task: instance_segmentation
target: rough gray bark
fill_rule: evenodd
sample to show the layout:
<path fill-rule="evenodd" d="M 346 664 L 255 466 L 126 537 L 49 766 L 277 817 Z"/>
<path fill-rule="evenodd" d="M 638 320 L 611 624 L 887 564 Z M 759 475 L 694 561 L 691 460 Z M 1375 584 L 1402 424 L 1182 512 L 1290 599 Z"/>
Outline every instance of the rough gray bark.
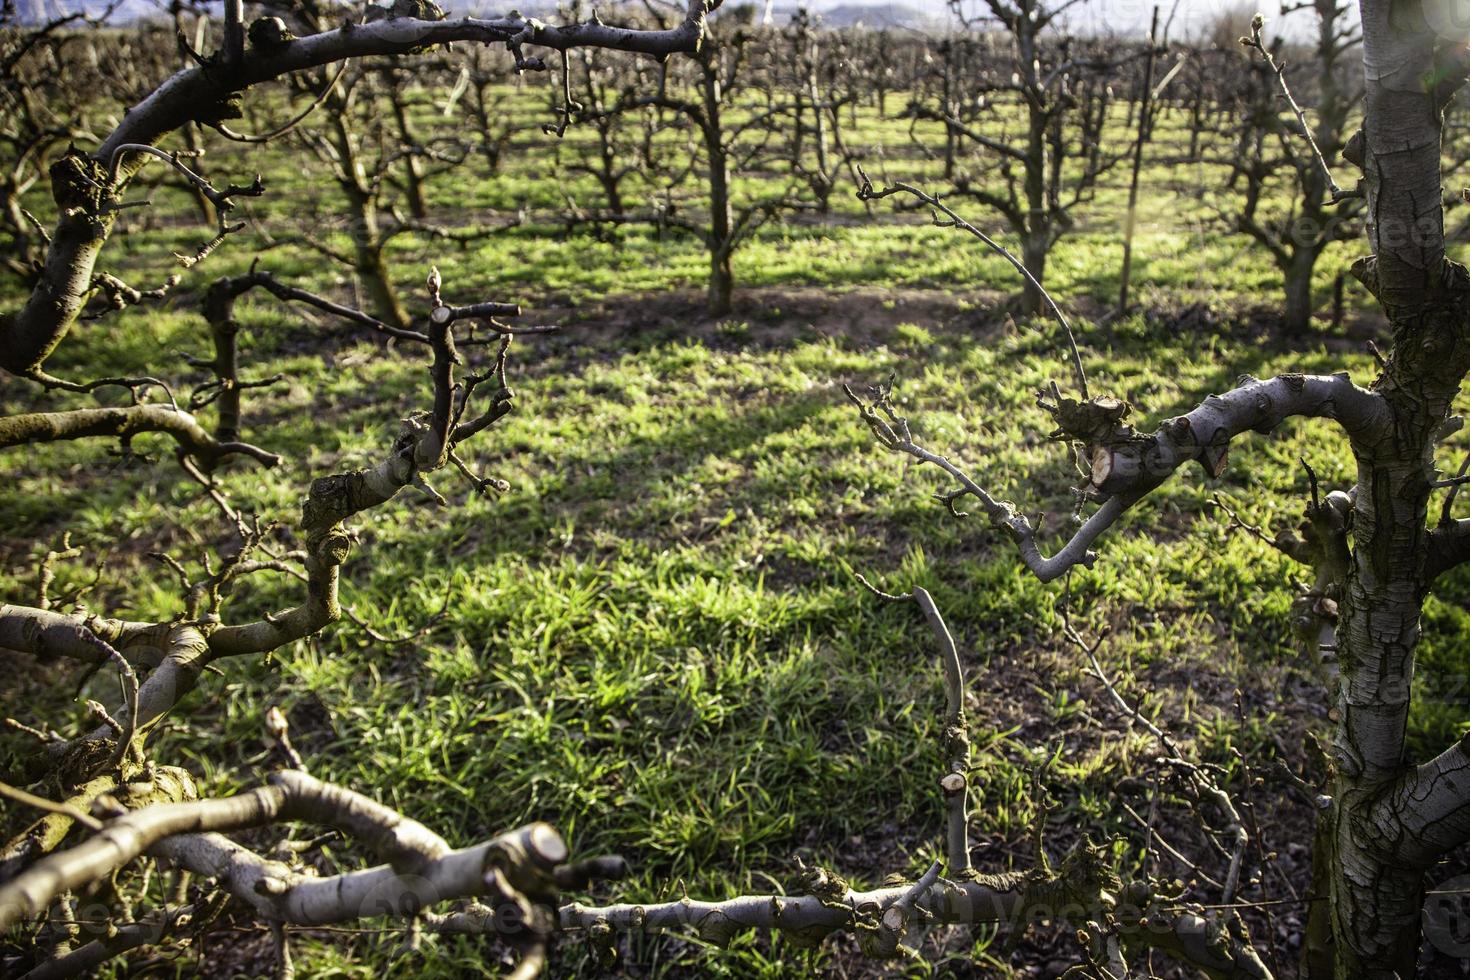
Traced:
<path fill-rule="evenodd" d="M 1438 759 L 1406 770 L 1405 737 L 1422 605 L 1431 583 L 1429 564 L 1434 532 L 1427 526 L 1436 439 L 1470 365 L 1470 277 L 1445 257 L 1440 159 L 1442 113 L 1450 93 L 1432 83 L 1443 77 L 1448 42 L 1435 31 L 1420 3 L 1361 0 L 1366 91 L 1363 164 L 1371 257 L 1360 261 L 1354 271 L 1381 303 L 1392 327 L 1393 348 L 1374 388 L 1389 410 L 1391 423 L 1370 443 L 1355 447 L 1358 475 L 1353 521 L 1353 561 L 1348 570 L 1336 641 L 1343 680 L 1335 696 L 1339 720 L 1334 742 L 1334 836 L 1332 913 L 1337 949 L 1337 977 L 1412 976 L 1419 948 L 1425 872 L 1443 852 L 1466 841 L 1469 829 L 1457 815 L 1470 806 L 1470 787 L 1453 778 L 1464 749 L 1455 745 Z"/>
<path fill-rule="evenodd" d="M 1456 427 L 1450 413 L 1470 364 L 1470 273 L 1446 259 L 1440 170 L 1442 111 L 1467 76 L 1470 51 L 1430 22 L 1420 0 L 1362 0 L 1366 102 L 1361 154 L 1371 256 L 1356 263 L 1355 272 L 1379 301 L 1391 324 L 1393 347 L 1371 388 L 1360 388 L 1346 374 L 1252 379 L 1147 433 L 1125 423 L 1130 408 L 1118 399 L 1063 396 L 1056 388 L 1040 402 L 1089 462 L 1085 495 L 1100 505 L 1055 555 L 1042 554 L 1032 525 L 1015 506 L 992 495 L 956 463 L 920 445 L 881 386 L 873 403 L 858 402 L 864 419 L 885 448 L 937 466 L 956 482 L 938 497 L 952 509 L 966 496 L 976 499 L 992 527 L 1013 539 L 1026 566 L 1044 582 L 1095 558 L 1091 548 L 1109 527 L 1186 462 L 1199 462 L 1209 477 L 1224 473 L 1232 440 L 1252 431 L 1267 433 L 1290 416 L 1333 419 L 1347 435 L 1357 468 L 1355 488 L 1312 503 L 1309 534 L 1297 541 L 1277 539 L 1284 550 L 1318 568 L 1317 603 L 1303 625 L 1332 638 L 1335 663 L 1326 673 L 1334 709 L 1330 784 L 1317 801 L 1323 818 L 1317 838 L 1316 881 L 1327 883 L 1326 913 L 1313 919 L 1306 966 L 1312 977 L 1387 978 L 1413 976 L 1420 948 L 1425 874 L 1445 854 L 1470 840 L 1470 742 L 1463 741 L 1417 766 L 1406 754 L 1405 741 L 1423 603 L 1436 576 L 1470 559 L 1470 530 L 1445 507 L 1432 527 L 1428 507 L 1433 490 L 1447 485 L 1434 469 L 1437 442 Z"/>

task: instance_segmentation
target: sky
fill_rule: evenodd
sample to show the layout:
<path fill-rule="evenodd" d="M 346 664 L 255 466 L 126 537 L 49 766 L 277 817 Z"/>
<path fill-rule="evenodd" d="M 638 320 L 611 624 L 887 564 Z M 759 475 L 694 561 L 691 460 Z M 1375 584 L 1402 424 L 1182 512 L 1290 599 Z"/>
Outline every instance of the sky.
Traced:
<path fill-rule="evenodd" d="M 1085 24 L 1089 19 L 1099 26 L 1113 26 L 1120 31 L 1146 32 L 1154 4 L 1159 5 L 1161 20 L 1167 20 L 1175 6 L 1172 0 L 1091 0 L 1076 19 Z M 1180 0 L 1175 11 L 1171 35 L 1181 38 L 1187 37 L 1211 22 L 1221 13 L 1239 6 L 1229 0 Z M 1279 0 L 1260 0 L 1258 7 L 1269 16 L 1280 9 Z M 1286 23 L 1277 15 L 1273 20 L 1276 26 L 1286 28 Z M 1301 15 L 1294 15 L 1290 20 L 1301 21 Z M 1241 28 L 1243 33 L 1247 25 L 1243 24 Z"/>
<path fill-rule="evenodd" d="M 1239 6 L 1236 0 L 1177 0 L 1125 0 L 1090 0 L 1080 5 L 1071 21 L 1080 28 L 1109 29 L 1124 34 L 1141 34 L 1146 31 L 1155 5 L 1159 5 L 1161 20 L 1167 20 L 1174 11 L 1171 35 L 1178 39 L 1189 37 L 1209 23 L 1222 12 Z M 1311 14 L 1302 10 L 1284 19 L 1279 16 L 1280 0 L 1258 0 L 1258 7 L 1268 18 L 1268 34 L 1276 30 L 1292 35 L 1311 26 Z M 942 18 L 947 12 L 947 0 L 896 0 Z M 829 5 L 840 0 L 826 0 L 816 5 Z M 848 0 L 859 4 L 865 0 Z M 978 6 L 977 0 L 968 1 Z M 1241 24 L 1242 33 L 1247 25 Z"/>
<path fill-rule="evenodd" d="M 1084 24 L 1090 19 L 1098 25 L 1116 24 L 1120 31 L 1131 29 L 1140 33 L 1146 31 L 1155 3 L 1160 7 L 1160 20 L 1166 20 L 1175 6 L 1173 0 L 1091 0 L 1080 18 Z M 1171 33 L 1175 38 L 1185 38 L 1204 28 L 1223 12 L 1234 9 L 1240 5 L 1230 0 L 1179 0 Z M 1281 0 L 1259 0 L 1255 7 L 1267 16 L 1267 34 L 1276 30 L 1290 34 L 1311 28 L 1314 16 L 1308 11 L 1299 11 L 1285 18 L 1280 17 Z M 1242 23 L 1241 30 L 1244 34 L 1247 25 Z"/>

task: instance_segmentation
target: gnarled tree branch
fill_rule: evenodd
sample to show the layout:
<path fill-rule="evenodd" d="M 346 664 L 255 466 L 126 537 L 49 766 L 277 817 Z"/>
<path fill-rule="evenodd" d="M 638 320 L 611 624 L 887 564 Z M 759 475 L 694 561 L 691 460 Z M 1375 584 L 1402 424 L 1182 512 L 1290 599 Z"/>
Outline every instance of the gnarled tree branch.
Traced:
<path fill-rule="evenodd" d="M 160 432 L 173 438 L 183 454 L 211 464 L 231 455 L 245 455 L 267 466 L 273 466 L 281 460 L 278 455 L 244 442 L 220 442 L 207 432 L 190 413 L 166 405 L 140 404 L 127 406 L 40 413 L 30 413 L 0 417 L 0 449 L 47 442 L 99 437 L 114 437 L 126 440 L 145 432 Z"/>

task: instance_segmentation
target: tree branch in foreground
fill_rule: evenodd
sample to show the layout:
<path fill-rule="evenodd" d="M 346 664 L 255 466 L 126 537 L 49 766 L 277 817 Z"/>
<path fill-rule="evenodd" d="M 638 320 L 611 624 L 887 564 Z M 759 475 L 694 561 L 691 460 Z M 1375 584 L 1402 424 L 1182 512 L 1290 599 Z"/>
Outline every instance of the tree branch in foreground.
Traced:
<path fill-rule="evenodd" d="M 1291 417 L 1319 417 L 1337 420 L 1355 441 L 1370 439 L 1387 424 L 1388 413 L 1379 395 L 1355 386 L 1346 373 L 1327 376 L 1291 374 L 1263 381 L 1246 376 L 1240 386 L 1222 395 L 1212 395 L 1189 413 L 1167 421 L 1151 434 L 1140 433 L 1123 422 L 1131 410 L 1125 402 L 1106 397 L 1080 403 L 1052 391 L 1053 400 L 1038 394 L 1038 402 L 1049 411 L 1058 426 L 1052 437 L 1078 442 L 1089 465 L 1089 480 L 1080 493 L 1102 503 L 1059 552 L 1049 558 L 1040 552 L 1033 524 L 1010 503 L 995 498 L 954 462 L 916 443 L 907 419 L 896 414 L 891 403 L 892 380 L 872 389 L 872 402 L 866 402 L 845 385 L 843 391 L 884 448 L 939 466 L 959 485 L 935 495 L 960 517 L 954 503 L 967 495 L 978 500 L 993 528 L 1003 531 L 1015 542 L 1025 565 L 1043 582 L 1050 582 L 1077 565 L 1089 566 L 1097 559 L 1090 546 L 1126 511 L 1188 462 L 1197 462 L 1212 479 L 1224 473 L 1231 440 L 1246 431 L 1269 432 Z"/>
<path fill-rule="evenodd" d="M 907 419 L 896 414 L 891 401 L 893 378 L 871 389 L 871 401 L 862 400 L 845 384 L 842 389 L 883 447 L 944 469 L 959 485 L 935 495 L 958 517 L 955 502 L 968 495 L 978 500 L 992 528 L 1005 532 L 1017 546 L 1024 564 L 1042 582 L 1052 581 L 1077 565 L 1091 566 L 1097 558 L 1090 546 L 1127 510 L 1189 461 L 1198 462 L 1211 479 L 1224 474 L 1230 442 L 1245 431 L 1268 433 L 1290 417 L 1316 417 L 1336 420 L 1352 440 L 1355 451 L 1367 453 L 1391 426 L 1390 410 L 1381 394 L 1357 387 L 1346 373 L 1323 375 L 1286 374 L 1264 381 L 1245 375 L 1231 392 L 1209 396 L 1193 411 L 1165 422 L 1154 433 L 1140 433 L 1124 422 L 1132 408 L 1119 398 L 1090 396 L 1075 335 L 1060 308 L 1010 253 L 933 196 L 902 182 L 877 191 L 864 173 L 858 196 L 867 201 L 903 192 L 933 208 L 939 226 L 958 228 L 977 238 L 1010 262 L 1043 295 L 1064 329 L 1081 399 L 1063 396 L 1055 384 L 1037 395 L 1038 404 L 1051 415 L 1057 427 L 1050 437 L 1075 443 L 1089 466 L 1088 483 L 1077 489 L 1078 498 L 1102 503 L 1054 556 L 1043 556 L 1036 540 L 1037 530 L 1013 504 L 997 499 L 952 461 L 916 443 Z"/>
<path fill-rule="evenodd" d="M 446 455 L 509 413 L 514 399 L 506 380 L 506 358 L 510 338 L 505 336 L 491 371 L 456 381 L 454 369 L 462 364 L 450 332 L 452 321 L 435 325 L 430 368 L 431 408 L 407 417 L 393 442 L 376 465 L 313 480 L 304 502 L 298 528 L 305 594 L 300 604 L 253 622 L 225 623 L 220 609 L 235 580 L 249 572 L 281 567 L 280 562 L 258 562 L 252 557 L 262 540 L 235 516 L 243 537 L 239 549 L 199 582 L 182 582 L 186 605 L 182 619 L 172 623 L 132 623 L 88 617 L 85 621 L 47 610 L 15 605 L 0 606 L 0 641 L 6 648 L 97 663 L 104 658 L 106 644 L 116 646 L 121 664 L 140 663 L 149 667 L 148 676 L 115 714 L 137 719 L 122 737 L 105 722 L 80 738 L 42 744 L 20 773 L 27 782 L 58 773 L 66 785 L 81 785 L 106 770 L 121 747 L 137 743 L 193 689 L 205 670 L 222 657 L 267 653 L 314 634 L 341 616 L 338 573 L 352 546 L 346 522 L 362 512 L 391 500 L 405 487 L 416 486 L 438 499 L 424 477 L 446 465 Z M 192 437 L 208 445 L 214 441 L 185 414 L 148 405 L 102 411 L 132 418 L 147 410 L 167 421 L 189 418 Z M 497 387 L 481 415 L 462 422 L 478 385 L 493 379 Z M 434 309 L 444 308 L 434 286 Z M 495 303 L 496 310 L 505 315 L 507 306 Z M 0 433 L 10 420 L 0 419 Z"/>
<path fill-rule="evenodd" d="M 555 921 L 544 900 L 555 894 L 558 873 L 567 874 L 567 847 L 558 832 L 539 822 L 470 847 L 455 849 L 426 827 L 351 790 L 319 781 L 297 770 L 272 774 L 266 786 L 229 798 L 152 805 L 128 812 L 102 799 L 93 809 L 112 812 L 100 830 L 81 844 L 43 859 L 0 888 L 0 929 L 8 928 L 24 916 L 41 914 L 67 892 L 103 878 L 145 854 L 165 858 L 178 866 L 217 881 L 233 896 L 268 921 L 282 924 L 315 925 L 383 916 L 412 916 L 437 904 L 462 899 L 476 899 L 455 918 L 441 917 L 434 926 L 446 931 L 498 931 L 524 950 L 525 957 L 538 965 Z M 300 821 L 329 825 L 359 841 L 385 863 L 380 866 L 322 877 L 299 873 L 279 861 L 264 859 L 220 835 L 227 832 L 291 822 Z"/>
<path fill-rule="evenodd" d="M 945 751 L 946 841 L 951 877 L 943 877 L 939 861 L 914 881 L 891 882 L 879 889 L 859 890 L 839 875 L 822 868 L 801 866 L 804 895 L 746 895 L 722 901 L 678 900 L 673 902 L 592 907 L 573 902 L 560 908 L 560 929 L 585 934 L 608 968 L 616 959 L 617 933 L 692 930 L 703 940 L 724 947 L 738 934 L 752 930 L 778 932 L 796 946 L 814 946 L 839 931 L 855 934 L 865 955 L 889 958 L 912 948 L 929 925 L 995 924 L 1020 931 L 1041 920 L 1075 924 L 1083 950 L 1111 948 L 1110 961 L 1123 964 L 1123 951 L 1159 950 L 1220 980 L 1270 980 L 1272 974 L 1257 955 L 1235 907 L 1210 909 L 1184 902 L 1146 877 L 1124 885 L 1111 867 L 1104 850 L 1084 840 L 1055 867 L 1043 858 L 1028 869 L 997 874 L 978 873 L 969 866 L 966 819 L 956 827 L 956 814 L 967 812 L 968 764 L 956 770 L 957 741 L 963 741 L 963 676 L 956 647 L 926 589 L 902 595 L 886 594 L 859 577 L 864 587 L 886 601 L 916 601 L 935 634 L 946 676 Z M 1217 804 L 1215 783 L 1197 766 L 1201 794 Z M 1172 758 L 1183 761 L 1165 734 L 1159 733 Z M 1234 860 L 1230 874 L 1238 874 L 1239 862 Z"/>
<path fill-rule="evenodd" d="M 140 433 L 157 432 L 170 436 L 178 444 L 180 453 L 211 465 L 230 455 L 247 456 L 266 466 L 274 466 L 281 460 L 278 455 L 244 442 L 219 442 L 207 432 L 190 413 L 169 406 L 148 404 L 130 406 L 15 415 L 0 417 L 0 449 L 49 442 L 98 437 L 116 437 L 126 442 Z"/>

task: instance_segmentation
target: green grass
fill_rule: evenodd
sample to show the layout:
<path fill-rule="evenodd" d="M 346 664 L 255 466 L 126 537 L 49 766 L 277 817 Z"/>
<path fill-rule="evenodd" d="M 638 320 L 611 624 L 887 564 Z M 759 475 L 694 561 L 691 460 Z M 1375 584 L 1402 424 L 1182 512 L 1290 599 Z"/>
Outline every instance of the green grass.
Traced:
<path fill-rule="evenodd" d="M 596 899 L 729 895 L 794 883 L 794 853 L 873 885 L 889 872 L 917 873 L 936 855 L 943 810 L 936 785 L 943 695 L 931 637 L 913 609 L 882 605 L 853 583 L 855 570 L 891 589 L 930 588 L 960 642 L 970 674 L 977 767 L 974 834 L 992 871 L 1025 861 L 1035 815 L 1026 773 L 1062 738 L 1053 844 L 1136 831 L 1117 805 L 1120 780 L 1138 770 L 1148 743 L 1122 730 L 1058 632 L 1058 590 L 1033 582 L 1007 542 L 931 500 L 939 475 L 880 452 L 838 387 L 898 376 L 898 400 L 926 445 L 962 461 L 989 487 L 1047 516 L 1049 548 L 1067 529 L 1073 468 L 1032 394 L 1067 371 L 1050 323 L 1009 323 L 997 301 L 1015 285 L 1004 264 L 944 230 L 894 219 L 881 207 L 873 221 L 766 227 L 736 261 L 748 305 L 727 322 L 703 323 L 694 298 L 669 301 L 668 292 L 700 286 L 705 261 L 695 241 L 631 228 L 606 242 L 530 224 L 463 252 L 405 239 L 393 260 L 413 298 L 430 258 L 442 267 L 451 300 L 516 299 L 567 315 L 565 333 L 516 343 L 512 372 L 519 410 L 468 449 L 472 467 L 510 481 L 510 493 L 486 502 L 446 473 L 434 478 L 448 508 L 409 490 L 364 518 L 344 575 L 344 601 L 382 633 L 412 633 L 449 599 L 449 613 L 417 642 L 380 645 L 349 624 L 205 679 L 151 748 L 156 759 L 189 766 L 207 793 L 226 793 L 262 779 L 262 714 L 279 704 L 313 773 L 370 793 L 464 844 L 532 819 L 554 822 L 580 854 L 623 853 L 635 877 L 597 890 Z M 1220 490 L 1255 522 L 1282 527 L 1302 511 L 1305 456 L 1329 487 L 1352 479 L 1345 443 L 1323 422 L 1240 441 L 1222 480 L 1181 472 L 1104 539 L 1101 562 L 1074 578 L 1075 609 L 1088 629 L 1113 628 L 1103 657 L 1120 684 L 1205 757 L 1236 768 L 1232 755 L 1298 757 L 1302 731 L 1321 722 L 1325 700 L 1294 651 L 1288 616 L 1297 569 L 1253 538 L 1228 535 L 1208 500 Z M 141 620 L 177 615 L 180 600 L 145 552 L 163 549 L 191 566 L 229 535 L 159 440 L 138 439 L 159 461 L 118 461 L 96 442 L 0 455 L 0 597 L 31 602 L 35 556 L 68 529 L 88 555 L 59 569 L 58 591 L 91 583 L 90 608 Z M 289 526 L 309 479 L 375 459 L 407 412 L 424 407 L 424 365 L 345 330 L 255 296 L 240 304 L 250 376 L 287 373 L 287 384 L 246 395 L 245 435 L 287 456 L 276 471 L 230 466 L 220 479 L 240 507 Z M 1126 397 L 1146 423 L 1178 414 L 1243 374 L 1347 369 L 1366 382 L 1372 360 L 1325 333 L 1289 350 L 1244 328 L 1192 334 L 1142 314 L 1102 325 L 1084 316 L 1077 323 L 1094 389 Z M 1158 167 L 1148 198 L 1187 217 L 1144 226 L 1138 287 L 1147 304 L 1165 311 L 1205 301 L 1231 315 L 1273 299 L 1278 284 L 1263 256 L 1192 212 Z M 172 351 L 205 352 L 197 292 L 211 277 L 245 268 L 262 242 L 241 235 L 160 305 L 79 327 L 50 365 L 59 374 L 152 372 L 191 377 Z M 1413 736 L 1421 754 L 1463 731 L 1467 577 L 1459 575 L 1430 603 Z M 721 954 L 691 942 L 637 938 L 628 952 L 652 974 L 786 978 L 853 961 L 844 942 L 810 953 L 748 936 Z M 1058 247 L 1049 284 L 1074 306 L 1108 297 L 1116 287 L 1118 174 L 1081 231 Z M 303 933 L 294 946 L 303 976 L 379 976 L 398 954 L 400 934 Z M 0 698 L 3 715 L 76 727 L 84 722 L 65 664 L 36 664 Z M 475 178 L 463 223 L 525 200 L 555 206 L 534 150 L 514 150 L 502 175 Z M 203 233 L 185 226 L 134 230 L 110 244 L 103 264 L 146 280 Z M 978 958 L 1001 970 L 1008 956 L 986 931 L 931 937 L 904 975 L 945 975 Z M 251 207 L 267 229 L 288 221 L 309 176 L 284 151 L 264 158 L 272 192 Z M 449 978 L 495 965 L 492 948 L 449 939 L 430 943 L 407 970 Z M 340 274 L 298 246 L 265 250 L 261 264 L 306 287 L 348 296 Z M 254 617 L 292 602 L 296 583 L 260 578 L 231 601 L 229 618 Z M 1300 828 L 1304 809 L 1279 789 L 1263 790 L 1261 813 Z M 74 405 L 6 381 L 3 407 Z M 902 148 L 905 124 L 865 119 L 861 138 Z M 824 314 L 798 291 L 813 288 L 857 295 Z M 891 176 L 933 176 L 932 161 L 888 159 Z M 572 943 L 557 973 L 597 972 Z M 1337 246 L 1322 265 L 1325 285 L 1352 252 Z M 160 192 L 156 212 L 184 214 L 182 203 Z M 451 202 L 460 188 L 442 180 L 433 193 Z"/>

